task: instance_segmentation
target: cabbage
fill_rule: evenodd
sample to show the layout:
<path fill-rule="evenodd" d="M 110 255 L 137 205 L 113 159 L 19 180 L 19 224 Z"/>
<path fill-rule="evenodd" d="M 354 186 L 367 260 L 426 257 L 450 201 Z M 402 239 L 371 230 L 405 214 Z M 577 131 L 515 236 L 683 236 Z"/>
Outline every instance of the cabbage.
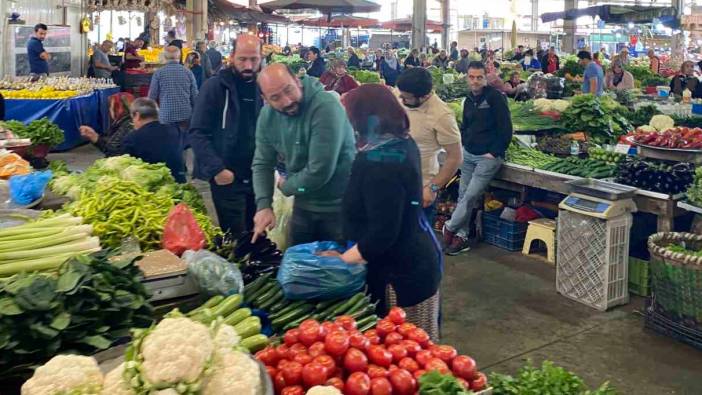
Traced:
<path fill-rule="evenodd" d="M 674 120 L 670 116 L 666 115 L 659 114 L 653 116 L 648 124 L 653 127 L 658 131 L 663 131 L 674 127 Z"/>
<path fill-rule="evenodd" d="M 156 189 L 162 185 L 175 182 L 170 171 L 166 166 L 162 165 L 134 164 L 127 167 L 121 172 L 121 176 L 123 179 L 132 181 L 150 190 Z"/>

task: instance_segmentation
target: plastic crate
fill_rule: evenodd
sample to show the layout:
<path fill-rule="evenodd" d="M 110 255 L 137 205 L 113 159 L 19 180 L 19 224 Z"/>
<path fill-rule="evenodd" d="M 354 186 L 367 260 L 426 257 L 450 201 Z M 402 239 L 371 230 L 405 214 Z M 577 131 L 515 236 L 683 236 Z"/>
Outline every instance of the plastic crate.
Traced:
<path fill-rule="evenodd" d="M 692 346 L 702 351 L 702 328 L 693 328 L 668 317 L 656 310 L 652 297 L 646 300 L 645 317 L 645 327 L 654 331 L 660 334 L 674 339 Z"/>
<path fill-rule="evenodd" d="M 604 311 L 614 306 L 628 303 L 629 299 L 628 285 L 629 237 L 633 217 L 629 214 L 606 220 L 596 218 L 565 210 L 561 210 L 558 217 L 557 236 L 557 244 L 556 287 L 558 292 L 569 298 L 599 310 Z"/>
<path fill-rule="evenodd" d="M 629 257 L 628 277 L 628 282 L 629 292 L 636 295 L 646 297 L 650 295 L 650 286 L 649 263 L 650 262 L 633 257 Z"/>
<path fill-rule="evenodd" d="M 487 243 L 507 250 L 513 252 L 522 250 L 523 245 L 528 227 L 528 223 L 523 223 L 508 221 L 500 218 L 501 210 L 490 212 L 482 212 L 482 230 L 483 240 Z"/>

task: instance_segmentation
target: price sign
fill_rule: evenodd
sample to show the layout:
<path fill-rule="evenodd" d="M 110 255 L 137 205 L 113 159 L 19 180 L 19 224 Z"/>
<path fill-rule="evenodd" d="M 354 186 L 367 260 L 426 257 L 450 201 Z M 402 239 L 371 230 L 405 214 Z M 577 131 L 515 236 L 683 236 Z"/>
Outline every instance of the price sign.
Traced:
<path fill-rule="evenodd" d="M 631 145 L 618 143 L 620 144 L 616 144 L 614 151 L 617 153 L 628 155 L 630 148 L 631 150 Z"/>

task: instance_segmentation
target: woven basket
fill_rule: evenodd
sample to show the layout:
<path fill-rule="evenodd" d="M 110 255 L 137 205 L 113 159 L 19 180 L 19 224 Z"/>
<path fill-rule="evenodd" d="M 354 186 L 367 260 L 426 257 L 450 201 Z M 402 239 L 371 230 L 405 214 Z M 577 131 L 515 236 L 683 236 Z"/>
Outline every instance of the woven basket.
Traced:
<path fill-rule="evenodd" d="M 684 245 L 688 250 L 702 250 L 702 235 L 687 233 L 679 233 L 669 232 L 654 234 L 648 238 L 648 248 L 651 256 L 650 267 L 652 299 L 658 309 L 673 319 L 680 321 L 689 326 L 702 327 L 702 257 L 688 255 L 683 253 L 673 252 L 666 248 L 671 244 Z"/>

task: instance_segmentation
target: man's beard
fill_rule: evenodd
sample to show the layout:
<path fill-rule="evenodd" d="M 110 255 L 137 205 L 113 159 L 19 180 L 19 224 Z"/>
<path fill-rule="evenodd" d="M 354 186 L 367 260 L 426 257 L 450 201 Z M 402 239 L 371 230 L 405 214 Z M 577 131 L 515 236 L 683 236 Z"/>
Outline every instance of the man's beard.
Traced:
<path fill-rule="evenodd" d="M 281 110 L 276 110 L 279 112 L 284 115 L 289 116 L 296 116 L 299 114 L 300 110 L 300 102 L 294 102 L 289 105 Z"/>
<path fill-rule="evenodd" d="M 255 80 L 256 78 L 257 72 L 252 69 L 248 69 L 240 71 L 238 69 L 234 68 L 235 74 L 244 81 L 248 81 L 247 82 Z"/>

